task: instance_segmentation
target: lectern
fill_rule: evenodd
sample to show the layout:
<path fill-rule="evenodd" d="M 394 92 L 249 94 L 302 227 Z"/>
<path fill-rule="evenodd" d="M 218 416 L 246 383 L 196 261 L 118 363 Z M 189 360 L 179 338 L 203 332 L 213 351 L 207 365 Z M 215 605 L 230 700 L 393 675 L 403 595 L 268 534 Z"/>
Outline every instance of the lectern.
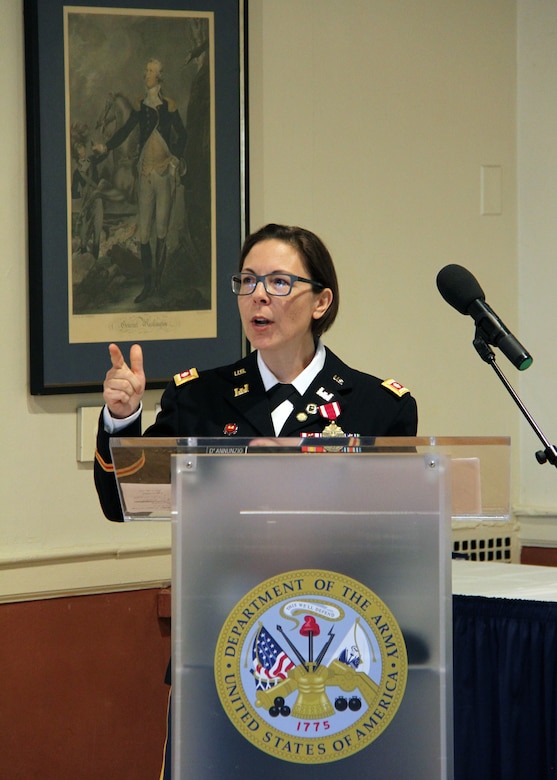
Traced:
<path fill-rule="evenodd" d="M 377 439 L 299 439 L 236 440 L 224 439 L 114 439 L 112 449 L 126 519 L 171 518 L 173 526 L 172 621 L 173 736 L 172 767 L 175 779 L 238 778 L 363 778 L 451 779 L 453 775 L 452 696 L 451 494 L 453 462 L 460 450 L 505 465 L 507 440 Z M 484 511 L 473 497 L 470 512 Z"/>

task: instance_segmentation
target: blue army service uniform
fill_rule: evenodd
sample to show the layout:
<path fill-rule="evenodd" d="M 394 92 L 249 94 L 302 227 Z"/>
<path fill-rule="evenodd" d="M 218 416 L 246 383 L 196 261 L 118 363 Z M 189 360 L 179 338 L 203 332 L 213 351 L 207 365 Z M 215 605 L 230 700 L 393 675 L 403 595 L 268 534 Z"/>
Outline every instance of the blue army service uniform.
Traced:
<path fill-rule="evenodd" d="M 233 364 L 200 372 L 192 369 L 176 375 L 163 393 L 160 412 L 155 422 L 143 435 L 157 437 L 219 437 L 242 438 L 275 436 L 269 401 L 258 369 L 256 352 Z M 324 366 L 304 394 L 291 399 L 294 407 L 280 432 L 281 437 L 299 437 L 304 434 L 323 434 L 326 427 L 331 424 L 349 436 L 416 436 L 417 414 L 416 402 L 408 390 L 393 380 L 382 381 L 375 377 L 350 368 L 327 348 Z M 101 417 L 97 438 L 97 451 L 95 463 L 95 482 L 104 514 L 111 520 L 123 520 L 109 449 L 110 434 L 105 431 Z M 138 419 L 116 435 L 129 437 L 141 437 L 141 420 Z"/>
<path fill-rule="evenodd" d="M 161 401 L 161 410 L 155 422 L 143 435 L 157 437 L 231 437 L 272 437 L 276 436 L 271 416 L 271 406 L 257 364 L 257 356 L 255 352 L 236 363 L 198 373 L 195 368 L 177 374 L 164 391 Z M 417 406 L 409 391 L 394 380 L 382 381 L 375 377 L 350 368 L 327 348 L 324 366 L 303 395 L 292 398 L 294 407 L 280 432 L 280 437 L 299 437 L 304 434 L 323 434 L 328 425 L 334 425 L 346 435 L 359 436 L 415 436 L 417 429 Z M 109 449 L 110 434 L 105 431 L 101 414 L 97 438 L 97 450 L 95 464 L 95 482 L 103 511 L 109 520 L 123 520 Z M 170 780 L 170 737 L 171 721 L 167 719 L 167 738 L 161 780 Z M 118 436 L 135 437 L 141 435 L 141 418 L 118 432 Z M 170 666 L 165 680 L 170 684 Z"/>

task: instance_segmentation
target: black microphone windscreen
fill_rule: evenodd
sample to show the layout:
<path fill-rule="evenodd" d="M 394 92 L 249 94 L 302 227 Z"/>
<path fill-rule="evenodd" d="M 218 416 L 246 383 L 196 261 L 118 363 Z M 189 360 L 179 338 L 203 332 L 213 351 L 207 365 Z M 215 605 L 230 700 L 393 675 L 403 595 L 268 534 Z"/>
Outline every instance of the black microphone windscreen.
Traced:
<path fill-rule="evenodd" d="M 446 302 L 463 314 L 467 314 L 470 306 L 477 299 L 485 300 L 485 295 L 481 287 L 475 277 L 465 268 L 456 264 L 450 264 L 441 269 L 437 276 L 437 286 L 440 293 Z"/>

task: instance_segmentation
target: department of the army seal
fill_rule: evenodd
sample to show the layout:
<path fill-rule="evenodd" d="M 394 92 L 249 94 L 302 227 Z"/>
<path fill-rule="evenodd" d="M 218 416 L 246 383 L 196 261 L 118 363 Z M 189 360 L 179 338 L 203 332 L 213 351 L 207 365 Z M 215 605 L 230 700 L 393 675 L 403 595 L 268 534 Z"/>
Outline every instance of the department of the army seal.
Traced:
<path fill-rule="evenodd" d="M 287 572 L 264 581 L 244 596 L 227 618 L 219 635 L 215 655 L 215 677 L 219 698 L 229 718 L 242 735 L 258 748 L 275 757 L 295 763 L 317 764 L 340 760 L 365 748 L 385 730 L 395 716 L 404 694 L 408 668 L 405 643 L 395 617 L 375 593 L 358 581 L 331 571 L 313 569 Z"/>

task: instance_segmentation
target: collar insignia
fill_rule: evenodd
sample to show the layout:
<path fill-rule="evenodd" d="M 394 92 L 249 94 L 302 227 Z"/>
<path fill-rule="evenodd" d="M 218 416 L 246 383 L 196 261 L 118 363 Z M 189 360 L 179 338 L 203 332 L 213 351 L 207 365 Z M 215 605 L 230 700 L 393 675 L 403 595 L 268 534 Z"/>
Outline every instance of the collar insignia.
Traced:
<path fill-rule="evenodd" d="M 234 388 L 234 397 L 238 397 L 248 393 L 249 391 L 249 384 L 247 383 L 246 382 L 243 386 Z"/>

